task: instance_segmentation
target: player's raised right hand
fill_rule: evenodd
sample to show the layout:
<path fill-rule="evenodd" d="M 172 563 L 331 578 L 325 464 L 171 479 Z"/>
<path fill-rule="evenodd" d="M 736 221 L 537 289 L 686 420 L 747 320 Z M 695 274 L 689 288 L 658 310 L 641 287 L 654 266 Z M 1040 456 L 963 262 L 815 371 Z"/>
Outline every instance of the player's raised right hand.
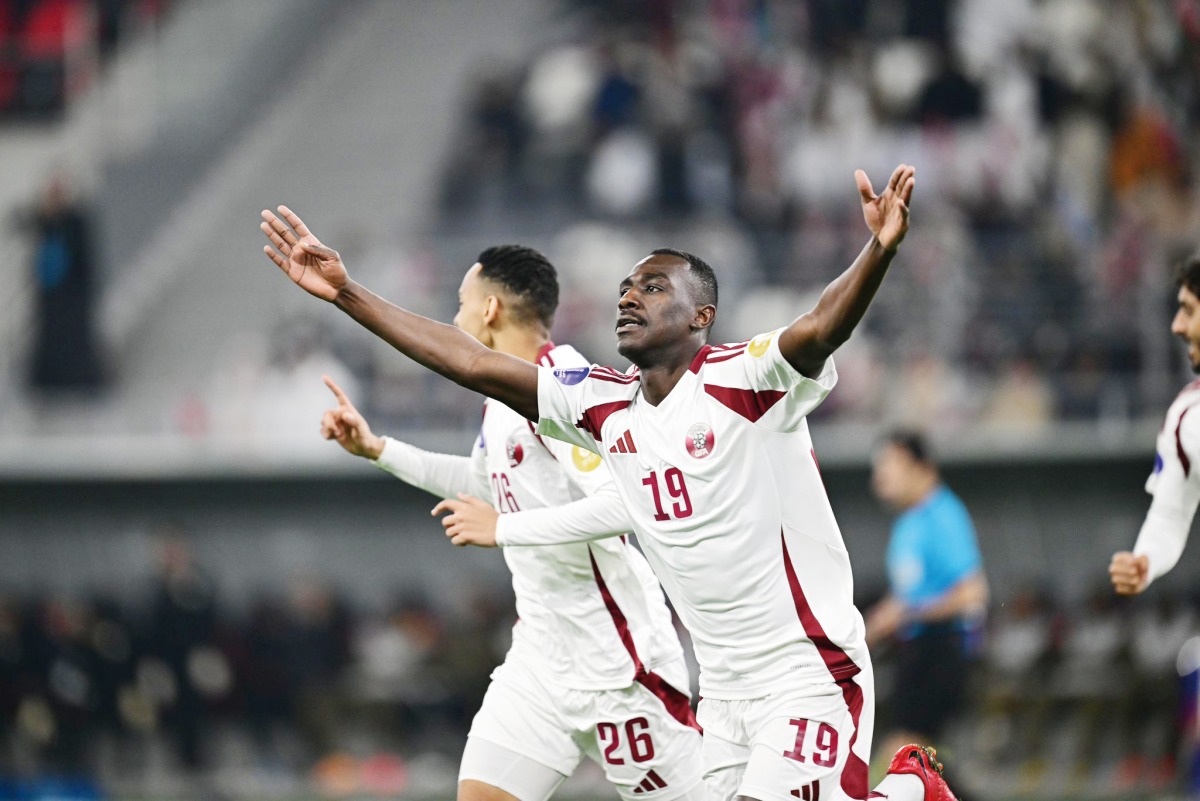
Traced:
<path fill-rule="evenodd" d="M 1148 584 L 1149 569 L 1148 557 L 1144 555 L 1136 555 L 1130 552 L 1119 552 L 1113 555 L 1109 569 L 1110 577 L 1116 592 L 1121 595 L 1135 595 L 1143 592 Z"/>
<path fill-rule="evenodd" d="M 857 170 L 854 177 L 860 193 L 864 218 L 872 233 L 886 250 L 894 252 L 907 233 L 909 226 L 909 208 L 915 184 L 915 167 L 902 164 L 896 168 L 882 194 L 876 196 L 868 178 L 863 170 Z"/>
<path fill-rule="evenodd" d="M 259 227 L 272 243 L 264 247 L 264 253 L 298 285 L 314 296 L 331 302 L 336 300 L 341 290 L 349 281 L 348 273 L 337 252 L 323 245 L 311 232 L 300 218 L 286 206 L 281 205 L 277 209 L 287 223 L 265 208 L 261 213 L 263 220 Z"/>
<path fill-rule="evenodd" d="M 333 393 L 338 402 L 337 407 L 324 413 L 321 424 L 321 434 L 323 438 L 335 440 L 348 452 L 354 455 L 372 459 L 378 459 L 384 447 L 383 439 L 373 433 L 367 422 L 354 406 L 342 389 L 328 376 L 323 376 L 324 383 Z"/>

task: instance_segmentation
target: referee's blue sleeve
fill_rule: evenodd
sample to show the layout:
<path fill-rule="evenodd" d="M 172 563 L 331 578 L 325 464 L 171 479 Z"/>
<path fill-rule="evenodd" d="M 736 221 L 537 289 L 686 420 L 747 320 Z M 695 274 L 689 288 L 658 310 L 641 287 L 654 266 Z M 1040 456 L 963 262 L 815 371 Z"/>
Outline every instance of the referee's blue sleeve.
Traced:
<path fill-rule="evenodd" d="M 955 498 L 953 502 L 944 505 L 939 516 L 939 535 L 934 546 L 937 552 L 937 561 L 941 563 L 940 572 L 949 583 L 955 583 L 968 575 L 981 569 L 982 561 L 977 544 L 975 530 L 969 514 L 962 502 Z"/>

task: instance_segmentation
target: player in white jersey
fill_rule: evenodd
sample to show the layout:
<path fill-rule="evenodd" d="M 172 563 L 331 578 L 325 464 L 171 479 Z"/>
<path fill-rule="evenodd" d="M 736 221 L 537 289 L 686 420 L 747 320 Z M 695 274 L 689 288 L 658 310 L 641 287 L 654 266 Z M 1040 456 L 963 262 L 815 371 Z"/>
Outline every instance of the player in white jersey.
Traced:
<path fill-rule="evenodd" d="M 716 312 L 716 282 L 710 267 L 690 254 L 663 249 L 640 262 L 621 285 L 616 332 L 619 352 L 640 369 L 627 374 L 603 368 L 538 368 L 485 350 L 451 330 L 385 302 L 351 281 L 337 253 L 322 245 L 289 209 L 279 207 L 291 229 L 270 212 L 263 212 L 267 255 L 308 293 L 331 302 L 400 351 L 457 382 L 497 399 L 539 424 L 539 431 L 593 448 L 611 465 L 618 492 L 630 510 L 636 532 L 693 636 L 701 669 L 700 723 L 706 727 L 705 766 L 710 799 L 726 801 L 734 796 L 770 801 L 867 798 L 866 770 L 873 720 L 872 682 L 861 617 L 853 607 L 849 565 L 818 476 L 803 418 L 837 381 L 830 355 L 849 337 L 868 307 L 908 227 L 908 205 L 915 183 L 913 168 L 901 164 L 878 196 L 861 170 L 855 174 L 871 239 L 853 264 L 826 288 L 816 306 L 786 327 L 738 345 L 712 349 L 706 343 Z M 930 751 L 908 745 L 898 752 L 878 793 L 895 800 L 953 798 Z"/>
<path fill-rule="evenodd" d="M 700 732 L 690 705 L 689 682 L 681 646 L 659 584 L 641 554 L 620 536 L 602 540 L 537 548 L 509 548 L 503 552 L 512 574 L 518 617 L 509 654 L 494 673 L 482 706 L 473 721 L 460 767 L 459 801 L 545 801 L 586 755 L 597 761 L 625 801 L 701 800 L 703 794 Z M 470 457 L 431 453 L 374 433 L 348 397 L 327 377 L 339 405 L 323 415 L 321 434 L 405 481 L 445 499 L 454 519 L 472 515 L 515 532 L 532 525 L 553 538 L 630 532 L 630 517 L 618 499 L 603 490 L 612 477 L 596 455 L 560 441 L 537 437 L 530 422 L 498 401 L 486 400 L 481 430 Z M 552 368 L 589 365 L 573 347 L 553 345 L 548 334 L 559 298 L 555 269 L 539 252 L 520 246 L 499 246 L 483 251 L 462 282 L 455 324 L 490 347 Z"/>
<path fill-rule="evenodd" d="M 1152 581 L 1168 572 L 1176 565 L 1185 547 L 1200 498 L 1200 409 L 1200 379 L 1188 383 L 1169 407 L 1164 424 L 1158 436 L 1153 471 L 1146 484 L 1146 489 L 1152 496 L 1151 504 L 1132 551 L 1117 552 L 1112 558 L 1109 571 L 1116 592 L 1123 595 L 1142 593 Z M 1194 372 L 1200 373 L 1200 258 L 1191 258 L 1180 273 L 1177 297 L 1178 308 L 1171 325 L 1171 332 L 1186 341 L 1188 357 Z"/>

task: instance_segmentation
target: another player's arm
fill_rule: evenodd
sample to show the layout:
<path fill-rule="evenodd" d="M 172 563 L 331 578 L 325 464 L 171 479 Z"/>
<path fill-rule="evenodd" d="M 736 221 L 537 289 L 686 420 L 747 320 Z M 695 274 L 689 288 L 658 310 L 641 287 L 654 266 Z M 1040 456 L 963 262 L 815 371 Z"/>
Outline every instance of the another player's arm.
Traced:
<path fill-rule="evenodd" d="M 458 500 L 444 500 L 433 510 L 434 514 L 449 511 L 443 522 L 447 534 L 455 545 L 503 546 L 541 546 L 598 540 L 627 533 L 632 530 L 632 521 L 607 468 L 595 455 L 554 439 L 545 439 L 544 443 L 574 484 L 587 497 L 559 506 L 498 514 L 475 499 L 460 496 Z"/>
<path fill-rule="evenodd" d="M 415 314 L 388 302 L 351 280 L 337 252 L 321 244 L 297 215 L 285 206 L 279 206 L 286 224 L 271 212 L 263 210 L 261 228 L 274 246 L 264 246 L 264 252 L 295 283 L 314 296 L 332 303 L 360 324 L 413 360 L 461 385 L 498 400 L 529 419 L 537 421 L 537 367 L 523 360 L 491 350 L 457 328 Z"/>
<path fill-rule="evenodd" d="M 486 490 L 486 485 L 479 481 L 473 460 L 462 456 L 427 452 L 406 443 L 374 434 L 367 421 L 340 387 L 327 375 L 323 380 L 337 400 L 338 406 L 323 413 L 320 432 L 324 438 L 336 441 L 349 453 L 366 459 L 404 482 L 436 495 L 443 496 L 464 492 Z"/>
<path fill-rule="evenodd" d="M 542 546 L 591 541 L 622 535 L 633 530 L 627 510 L 613 486 L 610 491 L 601 491 L 594 495 L 560 506 L 499 514 L 490 506 L 471 496 L 459 495 L 457 499 L 445 499 L 434 507 L 432 514 L 450 513 L 441 519 L 447 535 L 456 546 L 474 545 L 484 547 Z"/>
<path fill-rule="evenodd" d="M 900 164 L 893 173 L 883 194 L 876 196 L 864 171 L 856 170 L 855 177 L 861 198 L 865 220 L 873 236 L 849 268 L 826 287 L 814 308 L 797 319 L 779 335 L 779 347 L 783 357 L 801 374 L 815 378 L 835 350 L 847 341 L 865 313 L 881 283 L 900 243 L 906 235 L 909 224 L 909 204 L 915 184 L 915 167 Z"/>
<path fill-rule="evenodd" d="M 1200 475 L 1195 466 L 1200 463 L 1197 445 L 1200 441 L 1200 418 L 1186 411 L 1178 424 L 1177 448 L 1159 450 L 1163 464 L 1152 490 L 1152 501 L 1132 550 L 1115 553 L 1109 565 L 1110 578 L 1118 595 L 1133 595 L 1143 592 L 1153 581 L 1170 571 L 1177 563 L 1187 543 L 1193 520 L 1200 502 Z M 1186 453 L 1190 466 L 1185 468 L 1180 452 Z"/>
<path fill-rule="evenodd" d="M 1177 476 L 1164 472 L 1155 491 L 1152 502 L 1138 535 L 1133 551 L 1117 552 L 1112 558 L 1109 568 L 1110 577 L 1116 592 L 1123 595 L 1133 595 L 1141 593 L 1156 579 L 1170 571 L 1178 562 L 1187 543 L 1191 527 L 1200 499 L 1200 487 L 1180 471 Z"/>

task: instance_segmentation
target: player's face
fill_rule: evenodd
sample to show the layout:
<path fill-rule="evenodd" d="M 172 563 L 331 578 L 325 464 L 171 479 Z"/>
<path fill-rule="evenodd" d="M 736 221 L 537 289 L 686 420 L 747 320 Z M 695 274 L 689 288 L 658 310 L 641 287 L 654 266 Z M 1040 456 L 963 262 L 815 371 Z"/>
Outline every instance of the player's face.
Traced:
<path fill-rule="evenodd" d="M 641 367 L 651 366 L 646 360 L 654 361 L 654 352 L 675 347 L 691 336 L 698 309 L 691 292 L 690 266 L 685 260 L 669 255 L 653 255 L 638 263 L 630 274 L 621 282 L 616 331 L 619 354 Z"/>
<path fill-rule="evenodd" d="M 484 318 L 488 295 L 484 279 L 479 274 L 483 266 L 477 262 L 466 273 L 458 291 L 459 307 L 453 321 L 455 326 L 484 343 L 489 344 L 485 339 L 486 329 Z"/>
<path fill-rule="evenodd" d="M 1171 329 L 1172 333 L 1182 338 L 1187 344 L 1188 357 L 1194 372 L 1200 374 L 1200 299 L 1191 290 L 1184 286 L 1179 289 L 1178 296 L 1178 309 L 1172 322 Z"/>

